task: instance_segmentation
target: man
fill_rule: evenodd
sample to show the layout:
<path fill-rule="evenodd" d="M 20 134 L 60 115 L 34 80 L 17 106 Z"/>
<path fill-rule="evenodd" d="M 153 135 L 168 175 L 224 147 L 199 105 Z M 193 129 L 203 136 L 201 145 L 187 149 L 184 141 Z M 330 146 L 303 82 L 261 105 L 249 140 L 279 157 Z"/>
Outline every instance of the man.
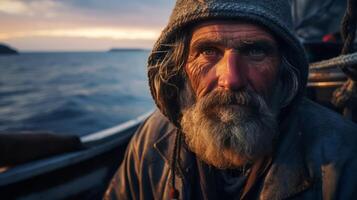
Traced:
<path fill-rule="evenodd" d="M 149 59 L 148 72 L 150 88 L 158 109 L 139 129 L 129 145 L 123 162 L 109 187 L 105 197 L 109 199 L 289 199 L 352 199 L 357 197 L 357 160 L 355 154 L 357 146 L 357 129 L 355 124 L 344 120 L 338 115 L 304 98 L 303 94 L 307 80 L 308 66 L 302 47 L 292 32 L 290 7 L 287 0 L 178 0 L 168 25 L 158 40 Z"/>

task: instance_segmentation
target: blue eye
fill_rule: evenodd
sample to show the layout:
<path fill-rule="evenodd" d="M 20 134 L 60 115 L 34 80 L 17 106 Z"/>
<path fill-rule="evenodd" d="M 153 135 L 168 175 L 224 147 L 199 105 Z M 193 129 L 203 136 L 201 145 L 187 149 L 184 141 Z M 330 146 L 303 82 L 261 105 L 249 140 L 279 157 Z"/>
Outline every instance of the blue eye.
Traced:
<path fill-rule="evenodd" d="M 204 56 L 210 57 L 219 55 L 219 51 L 217 49 L 209 47 L 210 48 L 205 48 L 201 50 L 201 54 Z"/>
<path fill-rule="evenodd" d="M 254 60 L 258 61 L 262 61 L 265 57 L 266 59 L 267 53 L 265 50 L 258 48 L 253 48 L 248 51 L 248 56 Z"/>
<path fill-rule="evenodd" d="M 249 51 L 249 55 L 252 56 L 264 56 L 265 55 L 265 51 L 261 49 L 252 49 Z"/>

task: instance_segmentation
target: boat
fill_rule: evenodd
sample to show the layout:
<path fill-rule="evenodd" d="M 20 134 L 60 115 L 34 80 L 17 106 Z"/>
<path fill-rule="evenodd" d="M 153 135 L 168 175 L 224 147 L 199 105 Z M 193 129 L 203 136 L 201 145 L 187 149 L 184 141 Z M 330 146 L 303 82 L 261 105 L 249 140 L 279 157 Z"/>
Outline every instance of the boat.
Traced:
<path fill-rule="evenodd" d="M 80 137 L 80 141 L 86 149 L 55 155 L 49 157 L 28 162 L 6 169 L 0 172 L 0 195 L 1 199 L 49 199 L 53 200 L 58 199 L 101 199 L 112 177 L 117 169 L 123 158 L 126 147 L 131 137 L 140 125 L 153 111 L 149 112 L 129 121 L 107 129 Z"/>
<path fill-rule="evenodd" d="M 68 152 L 64 152 L 32 160 L 15 165 L 11 167 L 0 168 L 0 195 L 1 199 L 22 199 L 26 200 L 39 199 L 49 199 L 53 200 L 70 199 L 101 199 L 111 179 L 118 168 L 124 156 L 126 147 L 135 132 L 145 120 L 154 111 L 149 111 L 141 116 L 119 125 L 97 132 L 83 136 L 77 139 L 84 148 Z M 342 48 L 342 43 L 315 41 L 303 42 L 309 55 L 313 55 L 310 66 L 310 73 L 307 88 L 307 96 L 313 100 L 338 112 L 343 113 L 343 108 L 339 108 L 334 105 L 330 101 L 336 88 L 343 86 L 350 78 L 343 73 L 339 68 L 342 66 L 346 67 L 357 66 L 357 53 L 352 53 L 345 55 L 338 56 Z M 353 113 L 356 117 L 357 113 Z M 357 47 L 355 42 L 354 47 Z"/>

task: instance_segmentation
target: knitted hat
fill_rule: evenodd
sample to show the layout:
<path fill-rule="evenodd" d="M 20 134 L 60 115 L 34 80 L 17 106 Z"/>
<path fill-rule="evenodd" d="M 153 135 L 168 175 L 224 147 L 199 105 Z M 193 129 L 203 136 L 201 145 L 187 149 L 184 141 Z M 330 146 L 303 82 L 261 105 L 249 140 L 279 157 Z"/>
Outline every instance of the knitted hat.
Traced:
<path fill-rule="evenodd" d="M 176 121 L 180 113 L 178 102 L 178 94 L 168 95 L 166 96 L 161 94 L 157 87 L 157 83 L 159 74 L 159 69 L 154 67 L 163 60 L 167 52 L 174 47 L 166 44 L 172 44 L 176 38 L 176 34 L 183 30 L 187 26 L 211 19 L 223 19 L 231 20 L 240 19 L 247 20 L 265 27 L 273 33 L 282 43 L 284 50 L 284 54 L 290 63 L 292 63 L 299 71 L 298 76 L 299 84 L 298 95 L 296 95 L 294 101 L 301 94 L 305 87 L 307 81 L 308 67 L 308 63 L 303 48 L 293 32 L 293 27 L 291 13 L 291 7 L 288 0 L 177 0 L 176 4 L 168 24 L 161 34 L 154 46 L 151 55 L 149 56 L 148 63 L 149 70 L 148 75 L 151 92 L 156 104 L 163 114 L 167 116 L 173 123 L 177 125 Z M 171 84 L 164 81 L 162 83 L 168 87 L 170 91 L 175 89 Z"/>

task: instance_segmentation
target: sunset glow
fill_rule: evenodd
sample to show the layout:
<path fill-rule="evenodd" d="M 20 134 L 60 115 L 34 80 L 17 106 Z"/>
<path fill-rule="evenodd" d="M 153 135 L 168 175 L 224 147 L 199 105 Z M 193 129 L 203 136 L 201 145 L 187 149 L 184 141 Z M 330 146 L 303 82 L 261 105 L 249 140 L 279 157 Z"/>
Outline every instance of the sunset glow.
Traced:
<path fill-rule="evenodd" d="M 5 43 L 19 50 L 30 51 L 57 51 L 103 50 L 114 47 L 135 48 L 151 48 L 169 18 L 170 11 L 175 1 L 165 0 L 137 0 L 133 1 L 111 0 L 102 1 L 84 0 L 59 1 L 57 0 L 0 0 L 0 39 L 0 43 Z"/>

